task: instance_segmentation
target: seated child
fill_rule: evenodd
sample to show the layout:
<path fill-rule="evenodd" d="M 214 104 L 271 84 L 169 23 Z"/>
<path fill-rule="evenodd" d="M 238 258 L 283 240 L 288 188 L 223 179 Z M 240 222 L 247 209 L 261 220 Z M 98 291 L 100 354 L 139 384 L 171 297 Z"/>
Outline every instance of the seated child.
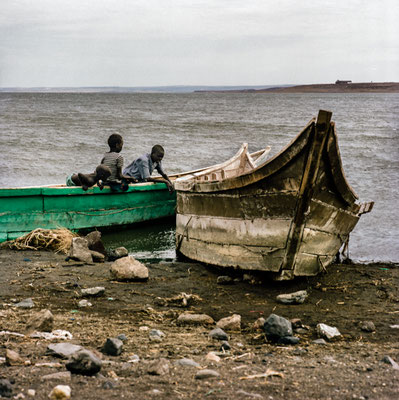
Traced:
<path fill-rule="evenodd" d="M 108 143 L 110 151 L 105 153 L 101 163 L 107 166 L 112 172 L 104 184 L 109 185 L 112 191 L 124 191 L 128 190 L 128 182 L 137 182 L 137 179 L 127 176 L 122 173 L 122 169 L 124 161 L 123 157 L 120 153 L 122 149 L 123 145 L 123 139 L 121 135 L 117 134 L 112 134 L 108 139 Z"/>
<path fill-rule="evenodd" d="M 88 188 L 94 186 L 96 183 L 99 187 L 101 191 L 104 186 L 104 182 L 108 179 L 111 174 L 111 169 L 107 166 L 101 163 L 96 169 L 94 173 L 87 174 L 77 173 L 71 175 L 67 177 L 66 184 L 68 186 L 81 186 L 84 191 L 88 190 Z"/>
<path fill-rule="evenodd" d="M 101 191 L 104 187 L 104 183 L 108 178 L 111 174 L 110 168 L 103 164 L 100 164 L 93 173 L 89 174 L 83 174 L 81 173 L 73 174 L 67 177 L 66 184 L 68 186 L 82 186 L 82 189 L 85 190 L 97 184 Z"/>

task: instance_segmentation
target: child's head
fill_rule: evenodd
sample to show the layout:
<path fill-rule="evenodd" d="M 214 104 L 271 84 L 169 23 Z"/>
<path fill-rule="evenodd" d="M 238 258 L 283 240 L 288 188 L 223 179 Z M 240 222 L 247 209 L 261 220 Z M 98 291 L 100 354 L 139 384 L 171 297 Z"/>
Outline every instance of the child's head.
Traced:
<path fill-rule="evenodd" d="M 123 139 L 121 135 L 117 134 L 113 134 L 109 136 L 108 140 L 108 144 L 111 150 L 115 152 L 120 152 L 123 146 Z"/>
<path fill-rule="evenodd" d="M 109 177 L 111 174 L 111 169 L 107 166 L 103 164 L 100 164 L 96 169 L 96 175 L 99 180 L 106 181 Z"/>
<path fill-rule="evenodd" d="M 155 162 L 159 162 L 163 159 L 164 155 L 164 149 L 161 145 L 157 144 L 158 145 L 154 145 L 151 151 L 151 157 L 154 163 Z"/>

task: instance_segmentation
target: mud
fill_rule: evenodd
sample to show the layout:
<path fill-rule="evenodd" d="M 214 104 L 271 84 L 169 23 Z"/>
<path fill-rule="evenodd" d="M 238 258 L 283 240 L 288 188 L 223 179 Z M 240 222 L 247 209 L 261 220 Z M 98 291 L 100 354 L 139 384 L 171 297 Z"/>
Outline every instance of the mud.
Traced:
<path fill-rule="evenodd" d="M 58 384 L 70 385 L 73 399 L 151 399 L 251 399 L 391 399 L 399 397 L 399 371 L 390 364 L 382 361 L 385 355 L 399 363 L 399 329 L 391 327 L 399 324 L 399 266 L 390 264 L 339 264 L 331 266 L 327 272 L 317 277 L 298 279 L 292 282 L 273 282 L 261 274 L 242 281 L 242 273 L 235 271 L 223 271 L 188 262 L 167 262 L 148 264 L 150 279 L 146 282 L 121 283 L 111 280 L 109 270 L 111 263 L 85 265 L 65 260 L 65 256 L 47 252 L 4 250 L 0 251 L 0 330 L 26 334 L 26 321 L 34 311 L 47 308 L 54 314 L 54 328 L 67 330 L 74 336 L 71 342 L 99 352 L 107 338 L 126 334 L 123 354 L 115 357 L 102 355 L 104 363 L 100 373 L 92 378 L 73 374 L 70 381 L 42 381 L 43 375 L 66 370 L 64 361 L 44 354 L 50 341 L 0 334 L 0 357 L 5 357 L 5 348 L 15 350 L 26 361 L 25 365 L 7 366 L 3 359 L 0 363 L 0 377 L 12 381 L 13 397 L 21 393 L 28 399 L 28 389 L 35 389 L 35 399 L 47 399 L 52 388 Z M 220 362 L 206 361 L 206 355 L 211 351 L 220 352 L 220 343 L 209 338 L 208 333 L 214 326 L 178 326 L 175 319 L 183 312 L 206 313 L 216 321 L 232 314 L 241 314 L 242 326 L 240 331 L 228 332 L 232 349 L 220 355 Z M 267 318 L 271 312 L 289 319 L 300 318 L 305 327 L 299 334 L 300 344 L 290 346 L 268 343 L 262 331 L 254 330 L 252 325 L 260 317 Z M 315 327 L 319 323 L 337 327 L 342 334 L 341 338 L 323 345 L 313 343 L 317 336 Z M 177 366 L 175 362 L 182 358 L 189 358 L 199 363 L 201 369 L 208 368 L 218 372 L 220 377 L 201 380 L 195 378 L 198 368 Z M 305 303 L 298 305 L 284 305 L 276 302 L 276 295 L 307 289 L 309 296 Z M 105 293 L 102 297 L 88 299 L 94 306 L 79 309 L 80 289 L 104 285 Z M 169 373 L 160 376 L 147 374 L 150 362 L 162 358 L 169 360 Z M 166 301 L 182 293 L 199 295 L 200 300 L 188 305 Z M 159 329 L 166 335 L 161 342 L 149 341 L 149 329 Z M 231 285 L 217 285 L 217 276 L 228 274 L 237 280 Z M 34 309 L 19 309 L 14 304 L 26 298 L 33 298 Z M 361 321 L 373 321 L 375 332 L 363 332 L 360 327 Z M 54 362 L 61 364 L 53 369 L 39 364 Z M 133 354 L 141 358 L 138 363 L 127 363 Z"/>

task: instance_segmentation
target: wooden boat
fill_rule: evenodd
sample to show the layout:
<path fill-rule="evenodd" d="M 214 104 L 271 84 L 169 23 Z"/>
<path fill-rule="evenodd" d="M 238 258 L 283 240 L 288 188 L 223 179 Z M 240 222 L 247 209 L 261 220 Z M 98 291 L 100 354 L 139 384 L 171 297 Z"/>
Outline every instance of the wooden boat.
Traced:
<path fill-rule="evenodd" d="M 112 192 L 107 186 L 101 191 L 96 185 L 85 192 L 81 187 L 69 187 L 62 185 L 14 188 L 0 188 L 0 242 L 15 239 L 37 228 L 54 229 L 61 227 L 76 231 L 88 228 L 96 228 L 126 225 L 167 217 L 175 215 L 176 203 L 176 194 L 168 191 L 165 183 L 147 183 L 130 184 L 127 192 L 119 193 Z M 184 174 L 170 176 L 172 180 Z"/>
<path fill-rule="evenodd" d="M 331 119 L 332 112 L 320 110 L 317 120 L 313 118 L 294 140 L 273 158 L 266 159 L 267 149 L 250 155 L 245 144 L 232 159 L 222 164 L 177 179 L 175 183 L 177 195 L 176 242 L 178 252 L 191 259 L 218 266 L 271 272 L 275 279 L 291 279 L 297 276 L 310 276 L 315 275 L 332 263 L 343 243 L 347 241 L 361 214 L 371 211 L 374 202 L 361 204 L 357 202 L 357 196 L 346 180 L 342 167 L 335 126 Z"/>

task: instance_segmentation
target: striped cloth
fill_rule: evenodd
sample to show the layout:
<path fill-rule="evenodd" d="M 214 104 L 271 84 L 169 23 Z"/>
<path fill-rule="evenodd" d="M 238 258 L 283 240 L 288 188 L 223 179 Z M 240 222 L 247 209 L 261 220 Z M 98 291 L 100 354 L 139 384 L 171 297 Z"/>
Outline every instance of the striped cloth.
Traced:
<path fill-rule="evenodd" d="M 111 174 L 107 181 L 112 182 L 118 181 L 118 177 L 117 172 L 119 166 L 122 171 L 122 169 L 124 161 L 123 157 L 120 153 L 112 152 L 106 152 L 102 160 L 101 164 L 104 164 L 110 168 L 111 172 Z"/>

